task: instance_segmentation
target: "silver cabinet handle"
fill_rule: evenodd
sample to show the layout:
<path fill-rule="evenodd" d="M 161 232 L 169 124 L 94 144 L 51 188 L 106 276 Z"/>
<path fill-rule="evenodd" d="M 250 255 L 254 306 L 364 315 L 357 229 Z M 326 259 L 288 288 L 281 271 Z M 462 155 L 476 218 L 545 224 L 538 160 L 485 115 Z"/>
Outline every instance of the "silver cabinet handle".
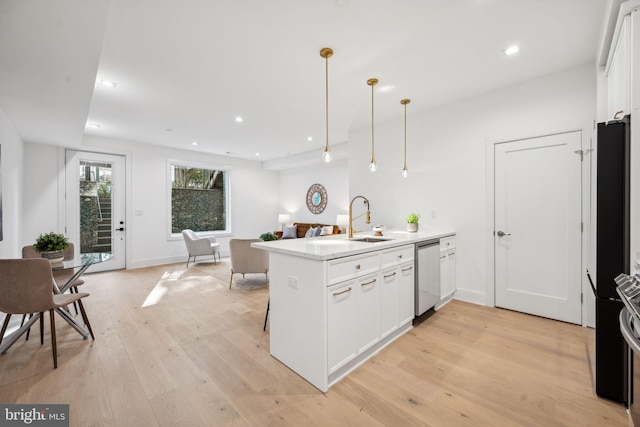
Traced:
<path fill-rule="evenodd" d="M 385 278 L 387 278 L 392 277 L 396 275 L 396 272 L 392 272 L 394 273 L 387 275 L 382 276 Z"/>
<path fill-rule="evenodd" d="M 376 279 L 374 279 L 368 282 L 362 283 L 361 286 L 369 285 L 372 284 L 376 282 Z"/>
<path fill-rule="evenodd" d="M 351 291 L 352 289 L 350 286 L 348 289 L 338 292 L 333 293 L 333 296 L 337 296 Z"/>
<path fill-rule="evenodd" d="M 510 236 L 512 234 L 510 233 L 506 233 L 502 231 L 498 231 L 497 234 L 500 237 L 506 236 Z"/>
<path fill-rule="evenodd" d="M 413 267 L 409 267 L 401 270 L 403 271 L 401 272 L 404 272 L 409 271 L 413 269 Z"/>

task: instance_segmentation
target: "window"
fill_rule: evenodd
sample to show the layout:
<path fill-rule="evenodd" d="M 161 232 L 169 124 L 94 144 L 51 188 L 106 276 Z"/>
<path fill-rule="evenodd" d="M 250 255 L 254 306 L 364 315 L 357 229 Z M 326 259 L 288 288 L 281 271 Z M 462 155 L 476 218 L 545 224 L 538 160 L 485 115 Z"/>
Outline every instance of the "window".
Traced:
<path fill-rule="evenodd" d="M 228 231 L 228 171 L 214 168 L 182 164 L 175 162 L 170 162 L 170 172 L 171 186 L 170 190 L 171 234 L 178 234 L 184 229 L 191 229 L 197 232 L 223 232 Z"/>

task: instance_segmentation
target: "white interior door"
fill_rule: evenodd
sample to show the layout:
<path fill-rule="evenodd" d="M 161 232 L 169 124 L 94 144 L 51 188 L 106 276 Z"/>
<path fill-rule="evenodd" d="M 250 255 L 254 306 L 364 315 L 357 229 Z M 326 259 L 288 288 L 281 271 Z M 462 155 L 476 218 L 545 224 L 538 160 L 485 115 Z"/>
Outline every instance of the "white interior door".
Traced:
<path fill-rule="evenodd" d="M 581 155 L 575 152 L 581 148 L 581 136 L 580 131 L 497 144 L 495 148 L 495 290 L 496 306 L 573 323 L 581 324 L 581 285 L 580 278 L 581 256 Z"/>
<path fill-rule="evenodd" d="M 113 259 L 92 266 L 90 271 L 102 271 L 126 268 L 125 246 L 126 238 L 125 213 L 125 160 L 123 156 L 67 150 L 66 155 L 66 234 L 80 253 L 107 252 L 113 255 Z"/>

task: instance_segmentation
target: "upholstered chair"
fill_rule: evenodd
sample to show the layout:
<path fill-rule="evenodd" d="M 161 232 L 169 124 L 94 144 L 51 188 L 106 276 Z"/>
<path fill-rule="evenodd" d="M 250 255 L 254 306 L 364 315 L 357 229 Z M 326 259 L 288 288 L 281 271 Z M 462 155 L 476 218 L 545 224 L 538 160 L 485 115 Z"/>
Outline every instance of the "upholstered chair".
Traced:
<path fill-rule="evenodd" d="M 55 323 L 55 309 L 67 306 L 72 303 L 77 302 L 84 321 L 93 339 L 95 338 L 81 299 L 88 296 L 88 293 L 59 294 L 53 294 L 54 284 L 51 265 L 47 259 L 39 258 L 28 258 L 26 259 L 10 259 L 0 260 L 0 311 L 6 313 L 0 334 L 0 344 L 6 331 L 11 316 L 15 314 L 29 314 L 38 313 L 40 317 L 40 323 L 41 343 L 43 343 L 43 317 L 45 311 L 49 311 L 52 346 L 52 352 L 54 368 L 57 368 L 57 347 Z"/>
<path fill-rule="evenodd" d="M 188 254 L 187 268 L 192 256 L 194 263 L 197 256 L 208 256 L 213 255 L 214 259 L 216 263 L 216 253 L 219 261 L 220 257 L 219 250 L 219 243 L 217 243 L 215 237 L 199 237 L 190 229 L 184 229 L 182 233 Z"/>
<path fill-rule="evenodd" d="M 259 239 L 231 239 L 229 243 L 230 247 L 231 273 L 229 289 L 231 289 L 233 277 L 233 274 L 240 273 L 244 276 L 246 274 L 265 274 L 266 283 L 268 286 L 268 273 L 269 263 L 268 252 L 263 250 L 251 247 L 251 243 L 263 241 Z"/>

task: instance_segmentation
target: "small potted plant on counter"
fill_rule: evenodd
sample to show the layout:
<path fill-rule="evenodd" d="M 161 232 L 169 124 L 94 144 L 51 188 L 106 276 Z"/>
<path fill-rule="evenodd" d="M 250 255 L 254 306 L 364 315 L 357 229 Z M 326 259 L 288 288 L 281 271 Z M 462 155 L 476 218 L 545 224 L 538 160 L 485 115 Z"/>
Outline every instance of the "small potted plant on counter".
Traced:
<path fill-rule="evenodd" d="M 407 231 L 412 232 L 417 232 L 418 230 L 419 224 L 420 214 L 412 213 L 410 213 L 405 219 L 407 223 Z"/>
<path fill-rule="evenodd" d="M 41 253 L 41 256 L 49 260 L 51 264 L 59 263 L 64 260 L 64 251 L 70 244 L 68 240 L 64 235 L 53 232 L 39 235 L 33 247 L 36 252 Z"/>

